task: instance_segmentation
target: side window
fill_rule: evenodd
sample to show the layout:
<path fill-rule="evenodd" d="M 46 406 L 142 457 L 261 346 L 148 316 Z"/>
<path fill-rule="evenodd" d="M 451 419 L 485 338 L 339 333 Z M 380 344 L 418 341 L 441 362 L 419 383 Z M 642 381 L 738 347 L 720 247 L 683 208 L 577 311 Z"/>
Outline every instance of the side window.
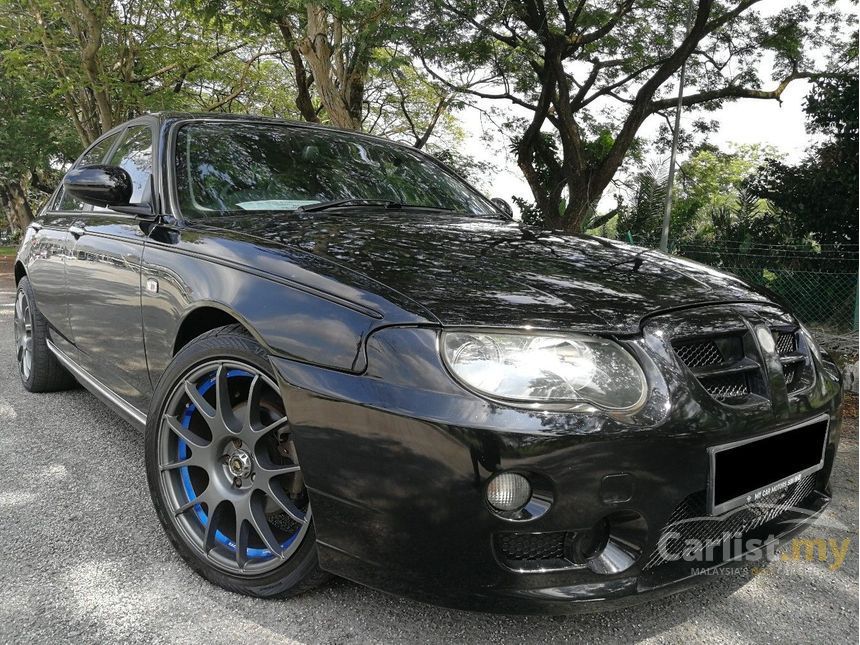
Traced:
<path fill-rule="evenodd" d="M 126 170 L 132 179 L 133 191 L 130 203 L 139 203 L 145 199 L 149 199 L 148 190 L 152 166 L 152 140 L 151 129 L 147 126 L 129 128 L 124 139 L 108 161 L 108 165 L 119 166 Z"/>
<path fill-rule="evenodd" d="M 98 142 L 82 156 L 76 164 L 76 168 L 89 165 L 99 164 L 103 162 L 108 152 L 118 138 L 120 133 L 116 133 Z"/>
<path fill-rule="evenodd" d="M 117 139 L 120 133 L 116 133 L 99 141 L 82 155 L 73 167 L 78 167 L 102 163 L 106 155 Z M 55 210 L 70 211 L 80 211 L 89 210 L 90 207 L 71 196 L 66 194 L 64 189 L 61 188 L 54 203 Z"/>

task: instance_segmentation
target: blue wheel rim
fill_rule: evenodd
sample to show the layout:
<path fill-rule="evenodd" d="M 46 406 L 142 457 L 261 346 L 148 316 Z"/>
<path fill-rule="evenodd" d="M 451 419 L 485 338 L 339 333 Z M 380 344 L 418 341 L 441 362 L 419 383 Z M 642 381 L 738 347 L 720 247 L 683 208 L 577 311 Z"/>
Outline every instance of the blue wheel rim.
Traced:
<path fill-rule="evenodd" d="M 198 491 L 196 491 L 192 482 L 189 467 L 178 468 L 187 503 L 198 497 Z M 262 548 L 247 547 L 247 554 L 248 558 L 263 559 L 269 559 L 276 556 L 269 548 Z M 197 409 L 193 402 L 189 402 L 181 418 L 181 423 L 184 428 L 189 428 L 192 418 Z M 236 543 L 218 529 L 215 534 L 215 539 L 228 549 L 235 552 L 237 547 Z M 209 518 L 201 504 L 196 504 L 192 509 L 202 527 L 206 528 Z M 199 394 L 204 395 L 215 385 L 215 378 L 213 374 L 197 387 Z M 180 460 L 188 458 L 188 445 L 181 439 L 177 437 L 177 453 Z M 251 378 L 253 375 L 243 370 L 235 369 L 227 371 L 227 379 L 240 377 Z M 280 544 L 281 548 L 286 549 L 295 541 L 299 534 L 298 528 L 293 534 Z"/>

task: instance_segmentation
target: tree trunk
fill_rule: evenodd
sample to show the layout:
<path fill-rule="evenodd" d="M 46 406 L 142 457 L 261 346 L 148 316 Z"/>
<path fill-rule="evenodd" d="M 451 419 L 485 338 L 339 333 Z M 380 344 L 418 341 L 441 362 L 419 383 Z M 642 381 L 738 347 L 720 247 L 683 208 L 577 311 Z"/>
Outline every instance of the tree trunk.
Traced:
<path fill-rule="evenodd" d="M 580 233 L 584 232 L 594 213 L 594 208 L 600 197 L 589 196 L 585 191 L 575 193 L 571 191 L 566 207 L 563 214 L 560 228 L 569 233 Z"/>
<path fill-rule="evenodd" d="M 328 38 L 328 18 L 324 8 L 308 3 L 307 10 L 307 34 L 297 42 L 298 48 L 311 70 L 319 97 L 332 124 L 345 129 L 359 129 L 361 124 L 356 122 L 345 99 L 335 81 L 334 61 L 332 60 L 333 50 Z"/>
<path fill-rule="evenodd" d="M 308 74 L 293 34 L 293 27 L 285 16 L 279 20 L 277 24 L 285 43 L 289 49 L 289 53 L 293 64 L 297 91 L 295 101 L 296 106 L 304 120 L 310 122 L 319 122 L 310 91 L 311 79 Z"/>
<path fill-rule="evenodd" d="M 102 41 L 102 34 L 105 20 L 110 8 L 110 2 L 103 0 L 93 7 L 82 0 L 76 0 L 74 4 L 77 14 L 68 8 L 65 12 L 66 19 L 79 42 L 80 48 L 81 65 L 87 79 L 99 119 L 99 124 L 102 134 L 114 126 L 113 110 L 110 99 L 105 88 L 105 81 L 99 57 Z"/>
<path fill-rule="evenodd" d="M 8 222 L 9 227 L 14 231 L 24 231 L 33 219 L 32 212 L 27 197 L 26 191 L 20 181 L 5 181 L 0 184 L 0 204 Z"/>

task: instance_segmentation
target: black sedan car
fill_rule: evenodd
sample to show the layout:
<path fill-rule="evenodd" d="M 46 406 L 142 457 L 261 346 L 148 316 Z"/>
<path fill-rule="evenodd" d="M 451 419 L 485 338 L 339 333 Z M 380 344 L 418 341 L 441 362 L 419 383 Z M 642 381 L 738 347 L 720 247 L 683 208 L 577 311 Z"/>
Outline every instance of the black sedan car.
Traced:
<path fill-rule="evenodd" d="M 108 132 L 83 153 L 25 235 L 16 262 L 15 330 L 21 379 L 30 392 L 57 390 L 80 383 L 144 432 L 146 465 L 152 500 L 169 539 L 190 567 L 225 589 L 263 597 L 296 595 L 333 574 L 376 588 L 449 606 L 512 613 L 549 613 L 606 608 L 682 589 L 705 572 L 731 561 L 766 557 L 778 543 L 807 526 L 830 502 L 829 479 L 840 431 L 841 386 L 838 371 L 795 317 L 767 294 L 708 267 L 601 238 L 538 231 L 516 223 L 502 200 L 488 200 L 442 164 L 415 149 L 357 133 L 263 118 L 181 114 L 142 116 Z"/>

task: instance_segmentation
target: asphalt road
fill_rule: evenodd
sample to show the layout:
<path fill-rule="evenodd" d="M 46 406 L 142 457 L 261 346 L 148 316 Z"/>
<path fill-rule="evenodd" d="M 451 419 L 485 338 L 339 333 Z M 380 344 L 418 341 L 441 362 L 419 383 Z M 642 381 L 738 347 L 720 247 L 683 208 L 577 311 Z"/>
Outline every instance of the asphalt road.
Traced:
<path fill-rule="evenodd" d="M 857 643 L 858 626 L 858 455 L 856 421 L 843 440 L 834 477 L 835 500 L 818 525 L 806 534 L 850 544 L 844 562 L 833 572 L 834 562 L 778 560 L 761 573 L 713 577 L 694 591 L 627 610 L 574 617 L 503 617 L 446 610 L 386 595 L 337 579 L 318 591 L 287 601 L 260 601 L 223 592 L 189 571 L 172 551 L 157 522 L 146 488 L 141 435 L 83 390 L 44 395 L 26 394 L 19 381 L 14 363 L 12 325 L 12 287 L 8 277 L 0 276 L 0 599 L 0 642 L 204 642 L 208 643 L 495 642 L 776 642 Z"/>

